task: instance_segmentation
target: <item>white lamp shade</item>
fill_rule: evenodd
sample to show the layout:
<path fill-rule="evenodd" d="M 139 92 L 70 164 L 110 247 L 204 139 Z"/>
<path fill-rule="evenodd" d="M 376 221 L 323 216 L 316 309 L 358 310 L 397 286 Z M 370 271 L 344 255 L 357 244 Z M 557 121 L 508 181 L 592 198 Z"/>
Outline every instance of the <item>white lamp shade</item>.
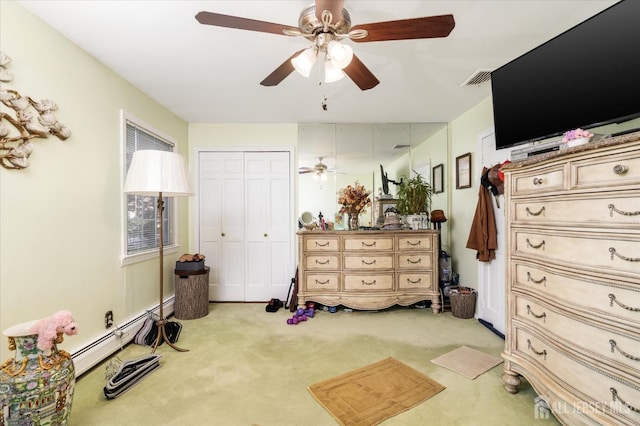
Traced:
<path fill-rule="evenodd" d="M 130 194 L 157 196 L 161 191 L 163 196 L 186 196 L 193 195 L 190 176 L 186 161 L 182 155 L 173 152 L 152 150 L 139 150 L 134 152 L 124 185 L 124 192 Z"/>
<path fill-rule="evenodd" d="M 291 62 L 296 71 L 305 77 L 309 77 L 312 68 L 316 60 L 317 55 L 314 47 L 306 49 L 291 60 Z"/>
<path fill-rule="evenodd" d="M 324 63 L 325 67 L 324 68 L 325 73 L 324 80 L 327 83 L 335 82 L 340 80 L 344 78 L 345 74 L 341 69 L 334 67 L 330 60 L 325 60 Z"/>
<path fill-rule="evenodd" d="M 334 67 L 341 69 L 341 70 L 348 66 L 352 60 L 353 56 L 353 50 L 350 46 L 342 44 L 339 42 L 334 40 L 330 42 L 329 41 L 327 49 Z"/>

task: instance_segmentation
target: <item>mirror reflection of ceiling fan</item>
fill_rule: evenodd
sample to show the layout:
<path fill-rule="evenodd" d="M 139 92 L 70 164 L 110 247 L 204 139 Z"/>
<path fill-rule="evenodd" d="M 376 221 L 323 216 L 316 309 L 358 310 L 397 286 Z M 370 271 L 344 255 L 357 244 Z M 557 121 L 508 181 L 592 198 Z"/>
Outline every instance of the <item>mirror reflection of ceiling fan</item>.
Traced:
<path fill-rule="evenodd" d="M 311 167 L 299 167 L 299 174 L 305 174 L 314 173 L 314 177 L 323 180 L 327 180 L 327 173 L 336 173 L 336 169 L 328 169 L 327 165 L 322 162 L 323 157 L 319 157 L 319 162 Z"/>
<path fill-rule="evenodd" d="M 197 13 L 196 18 L 201 24 L 291 36 L 301 36 L 313 43 L 311 47 L 297 51 L 263 80 L 260 84 L 264 86 L 276 86 L 295 70 L 307 78 L 318 56 L 324 63 L 324 82 L 336 81 L 347 75 L 362 90 L 368 90 L 379 84 L 379 80 L 373 74 L 357 57 L 350 46 L 340 42 L 345 39 L 357 42 L 369 42 L 447 37 L 455 26 L 453 15 L 445 15 L 397 20 L 357 25 L 352 27 L 350 15 L 347 10 L 343 8 L 344 0 L 315 0 L 315 2 L 304 9 L 300 14 L 298 27 L 290 26 L 204 11 Z"/>

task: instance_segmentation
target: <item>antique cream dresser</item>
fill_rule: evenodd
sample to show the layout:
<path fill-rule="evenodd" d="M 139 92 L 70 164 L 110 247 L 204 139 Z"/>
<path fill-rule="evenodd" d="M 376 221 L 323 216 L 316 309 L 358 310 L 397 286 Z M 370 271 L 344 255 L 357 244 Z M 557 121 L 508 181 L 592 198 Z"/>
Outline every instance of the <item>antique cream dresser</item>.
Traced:
<path fill-rule="evenodd" d="M 298 233 L 299 253 L 299 278 L 298 303 L 301 307 L 308 301 L 314 301 L 329 306 L 343 305 L 355 309 L 369 310 L 386 308 L 396 304 L 407 305 L 424 300 L 431 300 L 431 306 L 434 313 L 440 312 L 440 300 L 438 282 L 438 230 L 355 231 L 317 231 L 302 231 Z"/>
<path fill-rule="evenodd" d="M 507 391 L 515 393 L 523 375 L 561 422 L 568 425 L 640 425 L 640 132 L 572 148 L 511 164 L 505 171 L 506 217 L 508 237 L 507 260 L 507 323 L 503 382 Z"/>

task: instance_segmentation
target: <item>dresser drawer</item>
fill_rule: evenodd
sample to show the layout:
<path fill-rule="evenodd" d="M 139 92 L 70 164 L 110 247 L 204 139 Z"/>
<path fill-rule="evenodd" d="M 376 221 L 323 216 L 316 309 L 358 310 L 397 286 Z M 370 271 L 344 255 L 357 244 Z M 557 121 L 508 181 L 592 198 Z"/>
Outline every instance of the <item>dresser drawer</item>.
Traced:
<path fill-rule="evenodd" d="M 355 251 L 359 250 L 366 251 L 389 251 L 393 250 L 393 237 L 358 237 L 348 236 L 344 238 L 344 251 Z"/>
<path fill-rule="evenodd" d="M 423 289 L 432 289 L 434 286 L 434 280 L 432 272 L 416 273 L 405 272 L 397 274 L 398 288 L 403 289 L 410 289 L 414 288 Z"/>
<path fill-rule="evenodd" d="M 626 275 L 637 278 L 640 267 L 640 236 L 636 234 L 622 234 L 558 231 L 553 233 L 526 229 L 512 229 L 512 253 L 577 268 L 583 268 L 599 272 L 605 271 L 618 275 Z"/>
<path fill-rule="evenodd" d="M 339 270 L 339 261 L 340 257 L 337 255 L 310 255 L 305 257 L 305 263 L 306 269 L 311 270 Z"/>
<path fill-rule="evenodd" d="M 517 261 L 512 264 L 512 276 L 515 277 L 512 284 L 514 290 L 532 292 L 542 299 L 548 299 L 564 305 L 571 309 L 581 310 L 585 314 L 590 314 L 605 317 L 610 321 L 614 321 L 625 324 L 627 329 L 640 327 L 640 285 L 635 285 L 623 282 L 619 280 L 613 283 L 597 277 L 562 271 L 556 271 L 551 268 L 526 262 Z"/>
<path fill-rule="evenodd" d="M 306 290 L 311 290 L 315 291 L 319 290 L 332 291 L 336 291 L 340 289 L 339 274 L 337 273 L 332 274 L 330 273 L 309 273 L 305 275 L 304 284 Z"/>
<path fill-rule="evenodd" d="M 398 251 L 409 251 L 413 250 L 428 251 L 432 251 L 434 247 L 433 237 L 424 235 L 426 236 L 398 236 L 397 239 L 398 244 L 397 247 Z"/>
<path fill-rule="evenodd" d="M 517 200 L 512 203 L 511 209 L 512 223 L 517 224 L 525 224 L 532 223 L 543 224 L 605 226 L 612 228 L 625 227 L 637 227 L 640 223 L 640 199 L 635 193 L 618 197 L 595 197 L 579 199 L 575 197 L 557 197 L 542 199 Z"/>
<path fill-rule="evenodd" d="M 400 254 L 396 255 L 397 259 L 397 269 L 401 270 L 414 269 L 432 269 L 433 265 L 433 253 L 416 253 L 414 254 Z"/>
<path fill-rule="evenodd" d="M 573 162 L 571 167 L 572 171 L 572 186 L 578 188 L 595 188 L 600 187 L 609 190 L 617 187 L 636 186 L 640 184 L 640 151 L 635 151 L 611 155 Z"/>
<path fill-rule="evenodd" d="M 626 371 L 640 378 L 640 337 L 636 338 L 619 333 L 596 323 L 586 322 L 584 318 L 580 319 L 571 318 L 562 311 L 541 301 L 538 301 L 516 293 L 515 298 L 516 313 L 515 317 L 523 321 L 531 323 L 540 328 L 542 333 L 547 336 L 553 335 L 554 341 L 560 342 L 574 349 L 580 348 L 583 352 L 592 354 L 608 364 L 626 367 Z"/>
<path fill-rule="evenodd" d="M 582 394 L 573 401 L 568 401 L 562 406 L 550 407 L 557 410 L 568 410 L 572 409 L 578 414 L 602 416 L 603 412 L 624 424 L 640 424 L 640 391 L 637 383 L 619 378 L 615 379 L 613 375 L 590 366 L 586 366 L 584 361 L 574 358 L 567 352 L 559 350 L 556 346 L 549 343 L 544 337 L 535 335 L 527 330 L 516 327 L 515 345 L 518 355 L 546 370 L 554 382 L 562 381 L 564 389 L 579 389 Z M 608 419 L 604 424 L 614 424 L 614 419 Z M 629 406 L 633 407 L 636 411 L 632 410 Z"/>
<path fill-rule="evenodd" d="M 393 276 L 392 272 L 387 274 L 344 274 L 344 290 L 351 291 L 362 291 L 369 292 L 378 290 L 382 291 L 393 290 Z"/>
<path fill-rule="evenodd" d="M 522 195 L 542 194 L 552 192 L 565 190 L 566 174 L 567 173 L 564 165 L 560 164 L 549 167 L 542 168 L 516 174 L 508 174 L 511 185 L 511 194 L 513 198 Z"/>
<path fill-rule="evenodd" d="M 336 236 L 305 236 L 303 242 L 304 240 L 304 249 L 307 251 L 332 251 L 336 252 L 339 251 L 339 238 Z"/>
<path fill-rule="evenodd" d="M 344 255 L 344 269 L 347 270 L 363 270 L 362 271 L 386 269 L 393 269 L 393 254 L 383 255 L 375 255 Z"/>

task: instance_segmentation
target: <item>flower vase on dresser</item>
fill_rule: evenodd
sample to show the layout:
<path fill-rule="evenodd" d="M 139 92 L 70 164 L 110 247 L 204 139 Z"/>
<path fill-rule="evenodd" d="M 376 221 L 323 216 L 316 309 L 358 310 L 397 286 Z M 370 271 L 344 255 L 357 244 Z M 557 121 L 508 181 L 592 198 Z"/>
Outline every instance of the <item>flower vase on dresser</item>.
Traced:
<path fill-rule="evenodd" d="M 339 191 L 338 204 L 342 205 L 339 211 L 340 214 L 348 213 L 348 222 L 347 226 L 349 230 L 359 230 L 359 215 L 366 212 L 366 207 L 371 206 L 370 191 L 356 181 L 355 185 L 348 185 Z"/>
<path fill-rule="evenodd" d="M 350 230 L 358 230 L 359 228 L 359 214 L 355 213 L 349 213 L 348 215 L 349 225 L 348 223 L 349 229 Z"/>
<path fill-rule="evenodd" d="M 66 425 L 70 414 L 75 383 L 75 368 L 70 354 L 63 350 L 59 350 L 56 345 L 63 341 L 63 333 L 58 333 L 49 350 L 43 350 L 38 347 L 38 336 L 32 330 L 37 320 L 12 326 L 2 333 L 8 337 L 9 349 L 15 351 L 15 357 L 7 360 L 0 366 L 0 425 L 14 426 L 23 425 Z"/>

